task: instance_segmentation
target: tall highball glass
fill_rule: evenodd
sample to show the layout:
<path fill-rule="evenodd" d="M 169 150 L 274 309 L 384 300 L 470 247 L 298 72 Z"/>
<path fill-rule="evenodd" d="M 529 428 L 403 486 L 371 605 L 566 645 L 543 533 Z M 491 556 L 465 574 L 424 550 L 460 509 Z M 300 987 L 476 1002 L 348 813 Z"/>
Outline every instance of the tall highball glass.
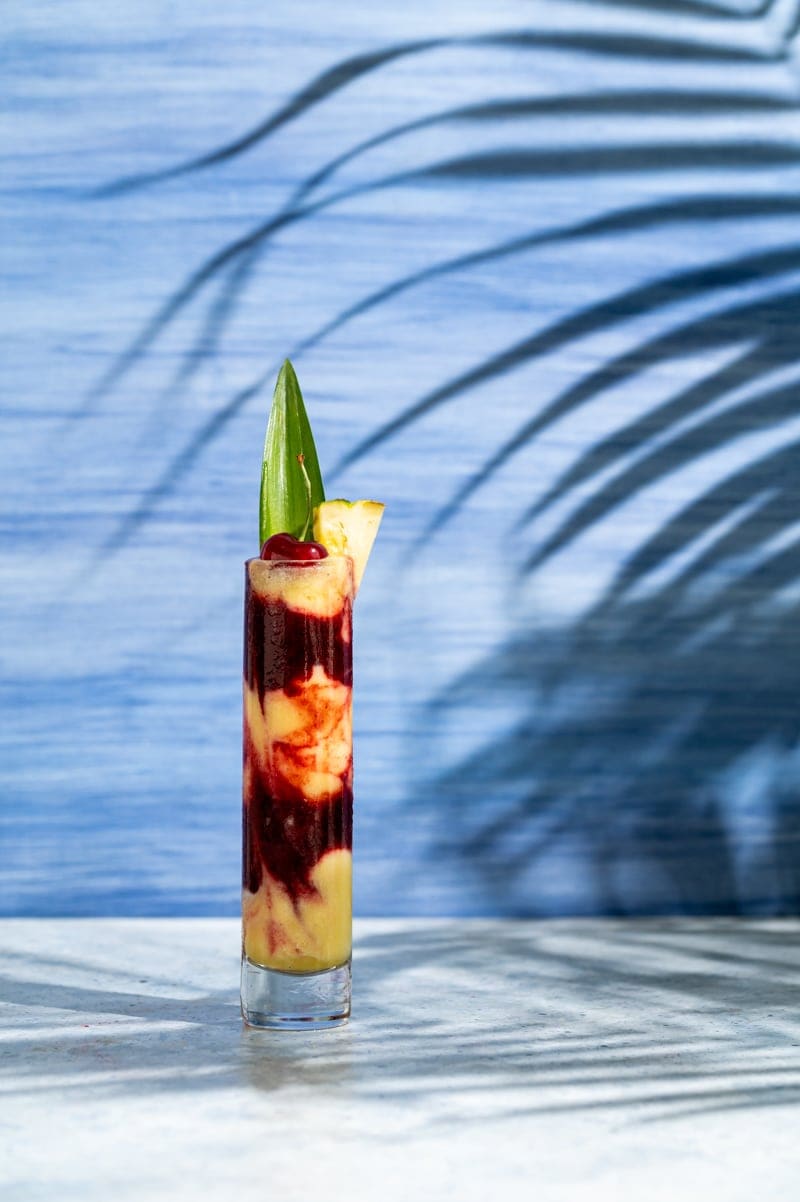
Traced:
<path fill-rule="evenodd" d="M 242 953 L 241 1001 L 244 1020 L 254 1027 L 325 1027 L 345 1021 L 350 1014 L 352 901 L 352 633 L 353 565 L 349 557 L 332 555 L 317 561 L 249 560 L 245 566 Z"/>

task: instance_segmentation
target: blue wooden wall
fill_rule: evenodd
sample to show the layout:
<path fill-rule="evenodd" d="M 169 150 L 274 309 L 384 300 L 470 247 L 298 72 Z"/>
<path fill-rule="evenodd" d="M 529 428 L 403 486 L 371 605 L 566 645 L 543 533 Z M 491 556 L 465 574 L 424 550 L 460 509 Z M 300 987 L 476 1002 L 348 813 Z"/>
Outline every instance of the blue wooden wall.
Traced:
<path fill-rule="evenodd" d="M 291 354 L 306 394 L 331 495 L 382 497 L 388 512 L 357 611 L 357 907 L 361 913 L 781 912 L 800 900 L 800 337 L 800 7 L 795 0 L 555 0 L 378 5 L 141 0 L 10 3 L 3 19 L 1 172 L 0 779 L 2 787 L 0 909 L 5 913 L 235 913 L 238 902 L 242 561 L 256 549 L 259 458 L 272 382 L 281 359 Z"/>

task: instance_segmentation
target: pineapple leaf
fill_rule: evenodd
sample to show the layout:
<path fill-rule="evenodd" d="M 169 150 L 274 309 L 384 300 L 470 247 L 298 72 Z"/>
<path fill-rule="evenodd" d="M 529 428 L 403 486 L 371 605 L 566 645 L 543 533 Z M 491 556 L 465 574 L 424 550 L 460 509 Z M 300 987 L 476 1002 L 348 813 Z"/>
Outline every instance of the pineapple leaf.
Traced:
<path fill-rule="evenodd" d="M 265 440 L 261 478 L 260 505 L 260 545 L 276 532 L 287 532 L 299 538 L 311 537 L 311 516 L 315 507 L 326 500 L 315 446 L 299 383 L 291 362 L 287 359 L 282 366 L 276 383 Z"/>

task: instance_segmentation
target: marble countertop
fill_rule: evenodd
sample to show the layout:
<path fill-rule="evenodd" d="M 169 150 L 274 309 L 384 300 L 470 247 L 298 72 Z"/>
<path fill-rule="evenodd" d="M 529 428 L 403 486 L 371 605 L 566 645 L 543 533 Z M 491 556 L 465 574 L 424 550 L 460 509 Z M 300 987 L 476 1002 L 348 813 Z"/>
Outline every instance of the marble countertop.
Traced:
<path fill-rule="evenodd" d="M 27 1199 L 259 1200 L 273 1202 L 432 1199 L 682 1202 L 796 1201 L 800 1190 L 800 922 L 713 919 L 633 921 L 565 920 L 543 922 L 364 920 L 357 923 L 353 1019 L 347 1027 L 316 1033 L 247 1031 L 238 1013 L 238 924 L 233 920 L 19 920 L 0 923 L 0 1192 L 5 1202 Z"/>

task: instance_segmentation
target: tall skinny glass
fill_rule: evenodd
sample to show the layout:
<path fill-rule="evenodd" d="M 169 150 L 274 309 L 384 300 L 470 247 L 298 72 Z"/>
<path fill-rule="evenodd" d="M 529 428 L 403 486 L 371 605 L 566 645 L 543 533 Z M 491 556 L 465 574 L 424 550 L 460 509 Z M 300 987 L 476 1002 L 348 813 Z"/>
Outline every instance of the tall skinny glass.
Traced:
<path fill-rule="evenodd" d="M 243 802 L 242 1013 L 247 1024 L 266 1027 L 319 1027 L 344 1022 L 350 1014 L 352 899 L 352 631 L 353 565 L 348 556 L 332 556 L 316 561 L 249 560 L 245 565 Z"/>

